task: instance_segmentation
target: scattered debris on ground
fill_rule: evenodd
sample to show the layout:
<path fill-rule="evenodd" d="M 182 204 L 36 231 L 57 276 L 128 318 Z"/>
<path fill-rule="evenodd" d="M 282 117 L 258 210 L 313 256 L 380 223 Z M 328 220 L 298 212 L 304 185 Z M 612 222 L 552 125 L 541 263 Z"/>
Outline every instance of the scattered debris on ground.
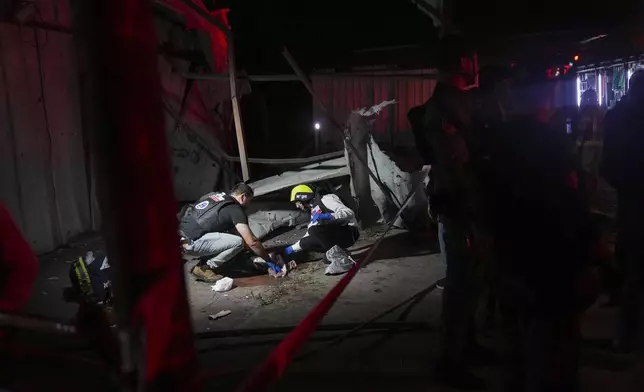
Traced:
<path fill-rule="evenodd" d="M 213 315 L 209 315 L 208 318 L 212 321 L 220 319 L 227 316 L 231 314 L 233 312 L 230 310 L 223 310 Z"/>
<path fill-rule="evenodd" d="M 233 287 L 233 283 L 234 283 L 233 279 L 232 279 L 228 277 L 224 277 L 216 282 L 215 285 L 211 285 L 211 291 L 220 292 L 225 292 L 231 290 Z"/>

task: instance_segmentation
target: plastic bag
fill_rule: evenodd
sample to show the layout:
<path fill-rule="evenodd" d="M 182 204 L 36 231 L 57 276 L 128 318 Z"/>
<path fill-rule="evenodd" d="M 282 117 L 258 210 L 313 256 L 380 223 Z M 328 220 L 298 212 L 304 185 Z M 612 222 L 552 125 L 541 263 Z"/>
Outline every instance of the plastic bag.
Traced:
<path fill-rule="evenodd" d="M 223 292 L 231 290 L 233 287 L 233 279 L 228 277 L 226 277 L 217 281 L 213 287 L 213 290 L 217 292 Z"/>
<path fill-rule="evenodd" d="M 348 252 L 337 245 L 327 251 L 326 256 L 330 263 L 327 267 L 325 271 L 325 275 L 333 275 L 342 274 L 348 272 L 353 266 L 355 262 L 348 253 Z"/>

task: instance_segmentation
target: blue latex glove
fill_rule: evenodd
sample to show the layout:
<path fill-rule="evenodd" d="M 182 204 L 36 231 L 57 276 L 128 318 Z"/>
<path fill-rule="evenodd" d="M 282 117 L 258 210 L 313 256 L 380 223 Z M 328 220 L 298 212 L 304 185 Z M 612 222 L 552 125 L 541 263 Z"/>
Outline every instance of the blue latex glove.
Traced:
<path fill-rule="evenodd" d="M 315 223 L 319 221 L 326 221 L 331 220 L 333 219 L 333 215 L 330 213 L 321 213 L 319 214 L 315 214 L 311 219 L 311 223 Z"/>
<path fill-rule="evenodd" d="M 281 273 L 282 271 L 281 267 L 280 267 L 275 263 L 271 260 L 270 260 L 268 261 L 267 262 L 267 266 L 272 270 L 277 273 Z"/>
<path fill-rule="evenodd" d="M 292 246 L 288 246 L 284 251 L 285 255 L 290 255 L 294 253 L 295 253 L 295 251 Z"/>

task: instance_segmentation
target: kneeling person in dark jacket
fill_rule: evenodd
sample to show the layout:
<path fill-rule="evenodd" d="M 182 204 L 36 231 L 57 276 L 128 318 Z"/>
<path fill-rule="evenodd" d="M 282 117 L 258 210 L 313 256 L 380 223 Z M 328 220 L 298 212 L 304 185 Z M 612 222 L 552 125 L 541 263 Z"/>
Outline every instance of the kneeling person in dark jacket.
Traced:
<path fill-rule="evenodd" d="M 248 217 L 243 208 L 251 202 L 254 195 L 252 188 L 243 182 L 233 188 L 229 194 L 218 192 L 209 193 L 187 208 L 180 218 L 180 229 L 183 251 L 189 254 L 204 257 L 210 257 L 206 261 L 202 261 L 192 270 L 192 274 L 199 280 L 207 282 L 215 282 L 223 277 L 216 273 L 216 269 L 232 259 L 240 252 L 247 247 L 263 260 L 270 262 L 270 257 L 260 241 L 252 232 L 248 224 Z"/>
<path fill-rule="evenodd" d="M 332 263 L 334 259 L 350 259 L 345 249 L 355 244 L 359 237 L 359 232 L 355 214 L 350 208 L 346 206 L 338 196 L 332 193 L 321 195 L 315 192 L 311 186 L 302 184 L 292 188 L 290 201 L 294 203 L 298 209 L 311 213 L 311 218 L 308 229 L 303 238 L 285 250 L 286 255 L 290 255 L 300 251 L 308 251 L 326 253 L 328 264 L 332 264 L 327 270 L 327 274 L 332 274 L 346 272 L 350 263 L 342 267 L 335 268 Z"/>

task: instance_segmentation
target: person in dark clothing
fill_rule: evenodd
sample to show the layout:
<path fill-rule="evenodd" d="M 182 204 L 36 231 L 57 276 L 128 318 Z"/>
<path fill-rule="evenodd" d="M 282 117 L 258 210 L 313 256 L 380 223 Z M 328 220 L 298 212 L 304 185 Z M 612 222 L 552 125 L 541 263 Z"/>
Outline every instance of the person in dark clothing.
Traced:
<path fill-rule="evenodd" d="M 435 163 L 435 156 L 424 127 L 426 105 L 420 105 L 409 110 L 407 117 L 412 129 L 417 150 L 421 158 L 424 165 L 431 165 Z M 447 264 L 445 252 L 444 233 L 444 228 L 437 218 L 437 214 L 432 207 L 432 200 L 434 196 L 434 181 L 431 168 L 428 175 L 429 179 L 425 192 L 428 202 L 428 208 L 427 212 L 431 222 L 438 226 L 438 235 L 439 247 L 441 251 L 440 255 L 442 265 L 446 268 Z M 447 280 L 444 276 L 437 283 L 437 288 L 441 290 L 445 287 Z"/>
<path fill-rule="evenodd" d="M 604 116 L 604 112 L 599 103 L 597 93 L 594 89 L 588 89 L 581 95 L 581 105 L 578 113 L 575 119 L 573 129 L 573 139 L 575 143 L 574 149 L 578 167 L 578 172 L 580 184 L 580 188 L 586 192 L 586 196 L 590 205 L 596 204 L 599 182 L 599 167 L 601 162 L 602 142 L 602 125 Z"/>
<path fill-rule="evenodd" d="M 182 211 L 180 219 L 180 232 L 183 251 L 189 254 L 201 257 L 208 257 L 193 268 L 192 273 L 199 281 L 215 282 L 223 277 L 215 272 L 218 267 L 231 260 L 246 247 L 266 262 L 272 262 L 268 253 L 257 238 L 252 232 L 248 224 L 248 218 L 243 208 L 250 203 L 254 194 L 252 188 L 244 183 L 240 183 L 233 188 L 229 194 L 218 192 L 209 193 Z"/>
<path fill-rule="evenodd" d="M 641 151 L 644 147 L 644 120 L 641 114 L 644 103 L 644 70 L 637 70 L 631 77 L 627 94 L 616 106 L 607 113 L 604 124 L 604 137 L 602 173 L 607 182 L 616 189 L 618 197 L 616 257 L 623 281 L 620 316 L 616 348 L 623 351 L 644 350 L 644 292 L 644 231 L 641 226 L 644 221 L 644 155 Z"/>
<path fill-rule="evenodd" d="M 476 127 L 474 123 L 474 108 L 468 91 L 477 84 L 478 72 L 477 55 L 460 36 L 446 36 L 441 43 L 440 68 L 441 76 L 432 96 L 425 104 L 422 127 L 417 127 L 415 134 L 420 155 L 431 165 L 430 204 L 438 217 L 439 241 L 446 265 L 446 276 L 443 293 L 441 354 L 436 364 L 435 375 L 439 381 L 450 386 L 471 389 L 481 389 L 485 386 L 483 380 L 469 371 L 467 360 L 484 351 L 476 341 L 476 331 L 474 322 L 481 282 L 479 271 L 480 264 L 475 250 L 480 244 L 482 230 L 480 204 L 475 168 L 476 164 Z"/>
<path fill-rule="evenodd" d="M 485 187 L 491 194 L 486 199 L 491 209 L 489 224 L 495 241 L 495 253 L 500 283 L 500 302 L 512 356 L 508 391 L 551 392 L 573 392 L 578 389 L 577 362 L 579 343 L 580 283 L 585 276 L 595 240 L 588 210 L 578 189 L 570 142 L 565 133 L 552 127 L 549 122 L 552 113 L 550 84 L 538 81 L 518 83 L 517 111 L 506 123 L 495 130 L 491 154 L 491 174 Z"/>

